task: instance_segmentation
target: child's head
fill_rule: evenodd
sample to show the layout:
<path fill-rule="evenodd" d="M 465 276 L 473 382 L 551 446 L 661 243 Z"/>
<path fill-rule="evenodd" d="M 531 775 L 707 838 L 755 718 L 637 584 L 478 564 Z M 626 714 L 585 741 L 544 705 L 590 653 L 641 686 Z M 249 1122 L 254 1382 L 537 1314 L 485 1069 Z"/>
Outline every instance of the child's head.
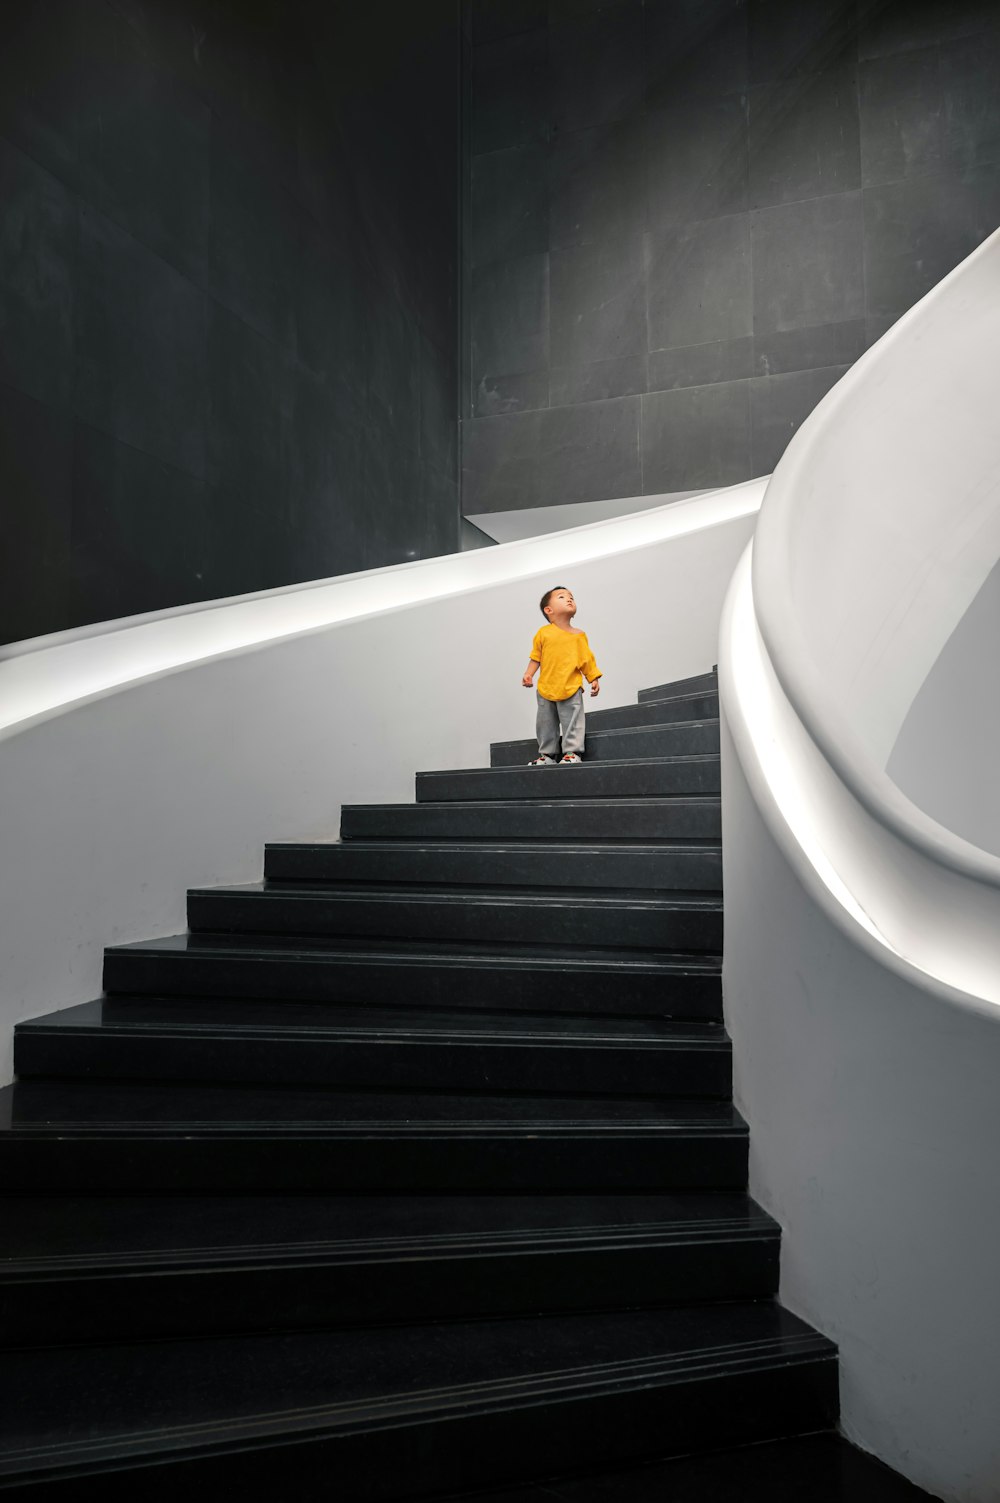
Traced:
<path fill-rule="evenodd" d="M 541 597 L 540 608 L 543 615 L 549 622 L 556 614 L 571 617 L 576 613 L 575 601 L 571 590 L 566 587 L 558 586 L 550 589 Z"/>

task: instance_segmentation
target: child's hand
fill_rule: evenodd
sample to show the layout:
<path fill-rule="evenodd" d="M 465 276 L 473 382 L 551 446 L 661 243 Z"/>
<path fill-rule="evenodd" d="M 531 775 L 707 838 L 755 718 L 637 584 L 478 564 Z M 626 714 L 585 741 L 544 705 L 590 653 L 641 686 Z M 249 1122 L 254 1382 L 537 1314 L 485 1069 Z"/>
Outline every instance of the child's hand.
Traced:
<path fill-rule="evenodd" d="M 598 695 L 600 688 L 600 679 L 595 679 L 590 686 L 590 691 L 591 697 L 595 697 Z"/>
<path fill-rule="evenodd" d="M 531 688 L 533 684 L 533 674 L 527 671 L 522 678 L 522 685 L 527 688 Z"/>

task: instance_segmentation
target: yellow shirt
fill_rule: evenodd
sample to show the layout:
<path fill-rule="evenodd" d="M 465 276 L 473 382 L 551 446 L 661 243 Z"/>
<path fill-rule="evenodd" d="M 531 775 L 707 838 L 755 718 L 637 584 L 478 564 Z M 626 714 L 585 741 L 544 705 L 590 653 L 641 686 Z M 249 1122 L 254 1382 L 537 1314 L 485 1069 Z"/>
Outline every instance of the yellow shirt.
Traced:
<path fill-rule="evenodd" d="M 561 701 L 569 698 L 581 688 L 584 676 L 590 683 L 601 676 L 584 632 L 567 631 L 549 622 L 535 634 L 530 655 L 530 660 L 541 664 L 537 685 L 538 692 L 547 700 Z"/>

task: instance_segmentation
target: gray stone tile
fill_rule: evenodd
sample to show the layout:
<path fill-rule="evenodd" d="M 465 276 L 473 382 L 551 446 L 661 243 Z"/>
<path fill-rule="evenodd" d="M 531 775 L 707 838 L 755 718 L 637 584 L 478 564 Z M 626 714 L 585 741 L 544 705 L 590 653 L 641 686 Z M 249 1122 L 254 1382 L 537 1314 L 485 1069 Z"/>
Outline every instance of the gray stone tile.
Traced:
<path fill-rule="evenodd" d="M 648 304 L 648 334 L 650 349 L 674 348 L 742 338 L 752 333 L 750 240 L 747 214 L 679 226 L 649 237 Z"/>
<path fill-rule="evenodd" d="M 343 570 L 342 549 L 345 539 L 364 530 L 367 507 L 365 488 L 366 432 L 342 407 L 335 393 L 311 373 L 300 368 L 290 372 L 288 387 L 290 396 L 281 490 L 268 508 L 268 515 L 280 511 L 300 541 L 295 553 L 295 578 L 316 578 Z M 399 447 L 391 433 L 382 437 L 383 448 Z"/>
<path fill-rule="evenodd" d="M 458 477 L 456 472 L 444 473 L 427 464 L 420 469 L 423 533 L 419 557 L 437 557 L 461 550 L 460 528 L 462 521 L 459 508 Z"/>
<path fill-rule="evenodd" d="M 325 571 L 316 560 L 314 572 L 296 574 L 294 561 L 297 545 L 295 525 L 285 509 L 249 513 L 246 496 L 238 483 L 224 479 L 209 484 L 205 523 L 206 580 L 211 581 L 211 598 L 223 598 L 297 582 L 306 577 L 322 578 Z"/>
<path fill-rule="evenodd" d="M 640 486 L 638 447 L 639 396 L 610 401 L 471 420 L 463 423 L 463 511 L 474 514 L 637 494 Z"/>
<path fill-rule="evenodd" d="M 78 622 L 113 619 L 212 597 L 213 581 L 207 579 L 205 482 L 81 423 L 77 425 L 74 452 L 72 521 L 73 615 Z"/>
<path fill-rule="evenodd" d="M 607 499 L 641 493 L 639 448 L 640 396 L 632 396 L 613 401 L 588 403 L 578 407 L 553 408 L 540 415 L 537 467 L 539 505 Z"/>
<path fill-rule="evenodd" d="M 649 391 L 658 391 L 717 384 L 750 377 L 754 373 L 752 336 L 712 342 L 699 345 L 652 351 L 649 356 Z"/>
<path fill-rule="evenodd" d="M 0 381 L 52 405 L 67 406 L 72 392 L 73 352 L 73 309 L 77 247 L 77 205 L 74 196 L 54 177 L 19 150 L 0 139 L 0 201 L 4 206 L 0 225 Z"/>
<path fill-rule="evenodd" d="M 642 124 L 635 119 L 561 136 L 553 144 L 550 162 L 550 244 L 553 249 L 602 241 L 639 240 L 645 227 L 645 188 L 646 170 Z"/>
<path fill-rule="evenodd" d="M 116 17 L 115 44 L 94 70 L 81 113 L 79 142 L 81 181 L 88 198 L 117 223 L 201 286 L 206 282 L 209 220 L 209 149 L 211 114 L 208 105 L 174 75 L 144 57 L 137 36 L 129 25 Z"/>
<path fill-rule="evenodd" d="M 473 405 L 475 416 L 492 416 L 547 407 L 549 403 L 549 371 L 542 371 L 496 376 L 483 376 L 475 392 Z"/>
<path fill-rule="evenodd" d="M 475 418 L 462 422 L 462 509 L 469 514 L 519 509 L 544 504 L 540 496 L 537 458 L 542 411 L 534 411 L 491 417 Z"/>
<path fill-rule="evenodd" d="M 474 155 L 547 139 L 549 124 L 547 30 L 540 29 L 477 45 L 473 53 L 473 102 L 472 147 Z"/>
<path fill-rule="evenodd" d="M 9 644 L 73 625 L 71 593 L 71 538 L 73 418 L 0 383 L 0 494 L 7 498 L 4 508 L 4 545 L 0 552 L 0 642 Z"/>
<path fill-rule="evenodd" d="M 1000 169 L 992 166 L 960 178 L 943 176 L 917 178 L 865 190 L 866 241 L 865 245 L 868 315 L 876 318 L 895 317 L 911 306 L 990 234 L 1000 222 Z"/>
<path fill-rule="evenodd" d="M 749 75 L 751 87 L 796 75 L 817 73 L 855 61 L 857 53 L 855 0 L 810 0 L 807 5 L 800 0 L 749 0 Z"/>
<path fill-rule="evenodd" d="M 420 401 L 420 434 L 419 453 L 424 462 L 454 478 L 457 474 L 458 458 L 458 439 L 456 415 L 458 407 L 458 378 L 453 349 L 442 353 L 426 335 L 420 335 L 419 391 Z"/>
<path fill-rule="evenodd" d="M 368 353 L 371 341 L 368 314 L 369 306 L 376 297 L 371 276 L 350 236 L 332 228 L 328 230 L 303 214 L 299 251 L 299 260 L 293 288 L 296 347 L 299 361 L 337 390 L 342 402 L 359 421 L 363 417 L 368 385 Z M 272 359 L 279 353 L 272 348 Z"/>
<path fill-rule="evenodd" d="M 76 415 L 103 431 L 191 474 L 203 475 L 205 463 L 205 417 L 207 409 L 206 351 L 206 298 L 201 290 L 97 212 L 85 207 L 80 210 L 80 262 L 74 313 L 76 355 L 73 400 Z"/>
<path fill-rule="evenodd" d="M 550 406 L 563 406 L 604 400 L 643 393 L 647 386 L 647 359 L 644 354 L 619 359 L 574 366 L 553 368 L 550 374 Z"/>
<path fill-rule="evenodd" d="M 645 27 L 648 104 L 661 108 L 680 98 L 701 95 L 716 96 L 744 92 L 748 84 L 748 49 L 747 8 L 745 0 L 646 0 Z"/>
<path fill-rule="evenodd" d="M 946 121 L 944 117 L 939 52 L 935 47 L 887 55 L 861 64 L 859 79 L 863 181 L 868 186 L 941 170 L 945 155 Z"/>
<path fill-rule="evenodd" d="M 474 157 L 471 166 L 470 217 L 470 259 L 473 267 L 545 251 L 549 247 L 548 200 L 548 160 L 545 146 L 511 148 Z"/>
<path fill-rule="evenodd" d="M 798 427 L 845 372 L 847 366 L 834 367 L 756 378 L 750 384 L 750 400 L 752 447 L 752 475 L 759 476 L 771 473 Z"/>
<path fill-rule="evenodd" d="M 941 45 L 940 54 L 943 100 L 948 123 L 946 142 L 946 159 L 956 170 L 964 171 L 997 161 L 1000 156 L 1000 92 L 996 83 L 1000 72 L 1000 19 L 989 33 L 974 38 Z"/>
<path fill-rule="evenodd" d="M 594 244 L 552 252 L 550 259 L 551 306 L 551 365 L 558 366 L 576 365 L 616 359 L 644 352 L 646 339 L 645 276 L 641 242 L 630 246 Z"/>
<path fill-rule="evenodd" d="M 740 212 L 747 207 L 748 176 L 747 105 L 745 94 L 716 98 L 679 98 L 649 113 L 647 128 L 648 150 L 648 219 L 650 230 Z"/>
<path fill-rule="evenodd" d="M 750 477 L 749 381 L 735 381 L 729 383 L 651 393 L 642 398 L 642 429 L 643 495 L 735 484 Z"/>
<path fill-rule="evenodd" d="M 282 456 L 292 437 L 290 423 L 294 395 L 274 346 L 230 311 L 211 302 L 208 312 L 209 423 L 207 445 L 207 472 L 213 485 L 242 490 L 246 512 L 280 510 L 288 504 Z"/>
<path fill-rule="evenodd" d="M 859 55 L 864 59 L 915 49 L 966 36 L 974 36 L 995 28 L 998 20 L 995 0 L 903 0 L 860 0 Z"/>
<path fill-rule="evenodd" d="M 476 388 L 485 376 L 519 374 L 538 370 L 547 366 L 549 353 L 549 258 L 543 254 L 486 266 L 473 276 L 469 310 L 472 346 L 472 379 Z"/>
<path fill-rule="evenodd" d="M 578 7 L 566 23 L 553 16 L 549 37 L 553 130 L 562 133 L 613 121 L 634 119 L 641 109 L 644 95 L 643 10 L 641 0 L 620 0 L 610 5 Z"/>
<path fill-rule="evenodd" d="M 86 0 L 51 0 L 45 5 L 23 5 L 5 14 L 4 42 L 0 50 L 0 133 L 69 186 L 76 187 L 78 177 L 80 116 L 95 66 L 112 49 L 109 39 L 114 23 L 106 7 L 89 5 Z"/>
<path fill-rule="evenodd" d="M 859 319 L 839 323 L 781 331 L 760 333 L 754 340 L 754 375 L 767 376 L 853 363 L 865 350 L 867 343 L 865 319 Z"/>
<path fill-rule="evenodd" d="M 851 321 L 865 316 L 865 298 L 861 194 L 855 192 L 753 211 L 750 217 L 753 254 L 753 309 L 755 334 Z"/>
<path fill-rule="evenodd" d="M 392 437 L 392 444 L 416 455 L 420 447 L 420 401 L 421 329 L 413 308 L 402 299 L 387 296 L 378 290 L 366 311 L 366 354 L 367 390 L 366 424 L 379 426 Z"/>
<path fill-rule="evenodd" d="M 815 75 L 797 75 L 751 91 L 749 110 L 749 160 L 750 204 L 757 207 L 844 192 L 861 187 L 860 147 L 856 69 L 850 67 Z"/>
<path fill-rule="evenodd" d="M 546 0 L 469 0 L 463 7 L 470 35 L 475 42 L 489 41 L 543 27 L 547 20 Z"/>
<path fill-rule="evenodd" d="M 260 170 L 258 163 L 244 151 L 238 138 L 228 125 L 213 118 L 211 148 L 212 227 L 209 254 L 209 287 L 214 297 L 263 335 L 286 348 L 292 345 L 295 333 L 294 296 L 299 259 L 298 216 L 293 198 L 279 182 Z"/>

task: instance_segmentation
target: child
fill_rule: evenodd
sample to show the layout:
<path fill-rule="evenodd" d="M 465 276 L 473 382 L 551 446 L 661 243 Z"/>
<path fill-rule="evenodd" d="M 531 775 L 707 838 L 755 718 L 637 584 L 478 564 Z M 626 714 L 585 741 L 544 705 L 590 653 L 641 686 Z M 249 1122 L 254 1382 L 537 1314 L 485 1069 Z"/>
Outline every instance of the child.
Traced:
<path fill-rule="evenodd" d="M 601 673 L 596 664 L 585 633 L 570 624 L 577 610 L 572 592 L 564 587 L 553 587 L 541 598 L 540 607 L 547 624 L 536 633 L 522 684 L 530 689 L 537 669 L 541 667 L 536 696 L 537 703 L 536 732 L 538 740 L 538 754 L 529 765 L 536 766 L 553 765 L 556 761 L 561 730 L 563 764 L 581 763 L 584 747 L 584 716 L 582 682 L 585 677 L 590 684 L 591 697 L 599 693 Z"/>

